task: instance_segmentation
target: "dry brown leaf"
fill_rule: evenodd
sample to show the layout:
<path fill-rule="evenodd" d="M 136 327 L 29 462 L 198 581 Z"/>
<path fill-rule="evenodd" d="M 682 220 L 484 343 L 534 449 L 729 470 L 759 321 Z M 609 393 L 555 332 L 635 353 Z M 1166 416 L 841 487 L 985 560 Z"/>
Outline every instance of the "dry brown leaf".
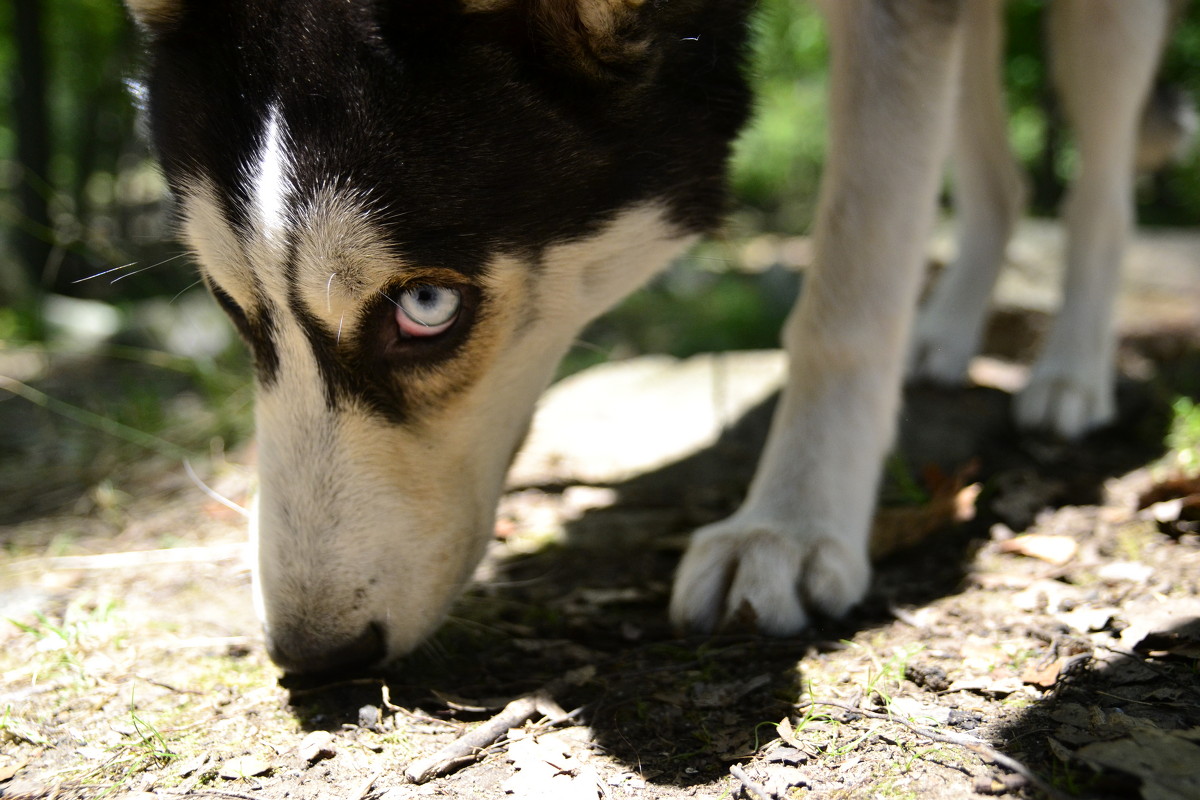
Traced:
<path fill-rule="evenodd" d="M 930 500 L 922 506 L 879 509 L 873 522 L 870 543 L 871 560 L 881 560 L 895 553 L 916 546 L 933 534 L 950 525 L 971 520 L 975 517 L 977 499 L 982 490 L 981 484 L 966 484 L 977 471 L 977 465 L 973 463 L 967 465 L 954 476 L 946 476 L 933 466 L 924 471 L 924 482 L 930 493 Z"/>
<path fill-rule="evenodd" d="M 1054 687 L 1058 681 L 1065 663 L 1063 659 L 1059 658 L 1047 664 L 1030 663 L 1023 671 L 1021 677 L 1024 683 L 1044 689 L 1049 689 Z"/>
<path fill-rule="evenodd" d="M 1192 477 L 1175 477 L 1160 481 L 1156 483 L 1140 495 L 1138 503 L 1139 508 L 1145 509 L 1157 504 L 1174 500 L 1184 500 L 1182 506 L 1194 509 L 1200 506 L 1200 476 Z"/>
<path fill-rule="evenodd" d="M 1062 566 L 1069 562 L 1078 552 L 1078 544 L 1072 537 L 1053 534 L 1026 534 L 998 543 L 999 552 L 1018 554 L 1039 559 L 1057 566 Z"/>

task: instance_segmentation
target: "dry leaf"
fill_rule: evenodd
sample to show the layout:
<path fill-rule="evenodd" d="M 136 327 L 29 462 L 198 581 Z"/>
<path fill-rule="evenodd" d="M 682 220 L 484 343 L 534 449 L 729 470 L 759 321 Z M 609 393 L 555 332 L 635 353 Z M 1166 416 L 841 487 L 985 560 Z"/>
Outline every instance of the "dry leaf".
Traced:
<path fill-rule="evenodd" d="M 1057 566 L 1063 566 L 1075 556 L 1078 550 L 1078 543 L 1069 536 L 1049 534 L 1025 534 L 999 543 L 998 548 L 1001 552 L 1018 554 L 1039 559 Z"/>
<path fill-rule="evenodd" d="M 244 779 L 256 776 L 264 775 L 272 770 L 272 765 L 252 756 L 245 756 L 230 759 L 223 763 L 218 772 L 220 777 L 230 780 Z"/>
<path fill-rule="evenodd" d="M 983 487 L 979 484 L 966 485 L 966 481 L 977 472 L 977 465 L 969 464 L 953 477 L 946 477 L 933 468 L 927 469 L 924 478 L 930 493 L 930 500 L 922 506 L 879 509 L 873 522 L 870 540 L 871 559 L 877 561 L 900 551 L 916 546 L 933 534 L 952 524 L 968 521 L 974 518 L 976 502 Z"/>
<path fill-rule="evenodd" d="M 1156 729 L 1133 731 L 1131 738 L 1090 744 L 1080 748 L 1075 755 L 1091 765 L 1135 776 L 1141 783 L 1140 791 L 1143 800 L 1193 800 L 1200 795 L 1200 770 L 1196 769 L 1200 761 L 1200 747 L 1184 737 Z"/>
<path fill-rule="evenodd" d="M 1073 630 L 1083 633 L 1089 633 L 1103 631 L 1109 628 L 1117 609 L 1111 608 L 1085 608 L 1076 608 L 1071 611 L 1057 613 L 1055 617 L 1061 622 Z"/>
<path fill-rule="evenodd" d="M 593 768 L 584 764 L 569 752 L 576 743 L 566 741 L 564 737 L 552 734 L 537 737 L 518 735 L 508 748 L 508 760 L 513 763 L 517 772 L 503 783 L 504 792 L 515 800 L 597 800 L 603 793 L 598 776 Z"/>
<path fill-rule="evenodd" d="M 1063 659 L 1059 658 L 1047 664 L 1030 663 L 1022 673 L 1021 678 L 1025 684 L 1033 685 L 1043 689 L 1049 689 L 1055 686 L 1060 676 L 1065 663 Z"/>
<path fill-rule="evenodd" d="M 796 738 L 794 729 L 789 719 L 785 717 L 781 722 L 777 724 L 777 732 L 782 740 L 794 748 L 803 749 L 803 744 Z"/>

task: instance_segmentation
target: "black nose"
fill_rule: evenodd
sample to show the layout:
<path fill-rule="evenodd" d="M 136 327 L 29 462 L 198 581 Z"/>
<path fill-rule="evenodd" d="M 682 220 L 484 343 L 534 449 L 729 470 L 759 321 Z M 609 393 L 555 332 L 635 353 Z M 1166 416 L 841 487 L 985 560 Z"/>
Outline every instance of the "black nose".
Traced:
<path fill-rule="evenodd" d="M 340 671 L 351 672 L 371 667 L 384 659 L 386 655 L 385 635 L 381 623 L 371 622 L 353 639 L 327 640 L 314 636 L 306 630 L 298 630 L 278 635 L 273 632 L 268 635 L 268 651 L 272 660 L 287 673 L 306 674 Z"/>

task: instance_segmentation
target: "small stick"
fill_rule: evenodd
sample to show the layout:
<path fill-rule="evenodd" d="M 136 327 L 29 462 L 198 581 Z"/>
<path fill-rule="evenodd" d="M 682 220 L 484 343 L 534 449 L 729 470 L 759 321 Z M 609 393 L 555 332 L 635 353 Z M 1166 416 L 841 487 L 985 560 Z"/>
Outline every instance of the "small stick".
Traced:
<path fill-rule="evenodd" d="M 749 777 L 740 766 L 734 764 L 729 767 L 731 775 L 740 781 L 746 792 L 758 800 L 771 800 L 771 795 L 765 788 L 758 784 Z"/>
<path fill-rule="evenodd" d="M 521 697 L 509 703 L 501 711 L 486 722 L 459 737 L 432 755 L 411 763 L 404 773 L 409 782 L 419 784 L 448 773 L 477 759 L 482 751 L 493 744 L 511 729 L 520 725 L 533 717 L 544 702 L 540 692 Z"/>

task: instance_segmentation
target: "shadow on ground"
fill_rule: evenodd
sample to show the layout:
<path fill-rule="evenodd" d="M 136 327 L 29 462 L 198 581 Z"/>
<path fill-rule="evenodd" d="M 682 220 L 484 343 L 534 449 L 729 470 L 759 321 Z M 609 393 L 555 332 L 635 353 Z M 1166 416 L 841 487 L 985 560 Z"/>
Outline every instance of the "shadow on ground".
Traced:
<path fill-rule="evenodd" d="M 1156 358 L 1155 377 L 1121 384 L 1121 424 L 1071 447 L 1018 435 L 1009 422 L 1009 395 L 994 389 L 942 390 L 919 386 L 908 391 L 899 440 L 901 479 L 893 473 L 883 491 L 885 507 L 911 492 L 903 484 L 932 464 L 945 475 L 970 469 L 984 488 L 974 521 L 939 532 L 916 548 L 882 562 L 867 601 L 846 621 L 821 620 L 804 636 L 786 641 L 744 636 L 677 638 L 665 616 L 672 572 L 689 531 L 730 514 L 742 498 L 769 423 L 774 399 L 755 407 L 704 452 L 615 486 L 615 502 L 586 510 L 568 522 L 566 542 L 507 557 L 459 605 L 451 624 L 428 645 L 384 676 L 393 704 L 462 720 L 485 719 L 507 700 L 550 684 L 557 686 L 554 699 L 590 729 L 594 745 L 655 785 L 685 788 L 724 777 L 729 764 L 754 755 L 811 690 L 806 668 L 844 651 L 886 641 L 899 616 L 976 587 L 974 558 L 995 526 L 1020 532 L 1060 507 L 1104 504 L 1107 482 L 1161 456 L 1171 397 L 1189 390 L 1196 349 L 1152 337 L 1130 343 L 1128 357 Z M 1074 714 L 1080 695 L 1099 692 L 1118 698 L 1134 661 L 1141 676 L 1174 673 L 1187 664 L 1156 665 L 1134 655 L 1090 669 L 1073 661 L 1058 690 L 998 723 L 993 740 L 1062 785 L 1088 789 L 1084 767 L 1055 758 L 1044 737 L 1068 707 Z M 292 706 L 306 727 L 328 729 L 360 724 L 378 699 L 378 680 L 319 689 L 293 688 Z M 1145 692 L 1132 700 L 1157 713 L 1173 714 L 1172 728 L 1198 725 L 1194 674 L 1166 704 Z M 960 638 L 988 638 L 1008 624 L 963 605 Z M 1070 653 L 1070 637 L 1063 635 L 1036 657 Z M 1102 704 L 1111 715 L 1122 700 Z M 543 487 L 551 495 L 568 487 Z M 963 719 L 986 716 L 971 710 Z"/>

